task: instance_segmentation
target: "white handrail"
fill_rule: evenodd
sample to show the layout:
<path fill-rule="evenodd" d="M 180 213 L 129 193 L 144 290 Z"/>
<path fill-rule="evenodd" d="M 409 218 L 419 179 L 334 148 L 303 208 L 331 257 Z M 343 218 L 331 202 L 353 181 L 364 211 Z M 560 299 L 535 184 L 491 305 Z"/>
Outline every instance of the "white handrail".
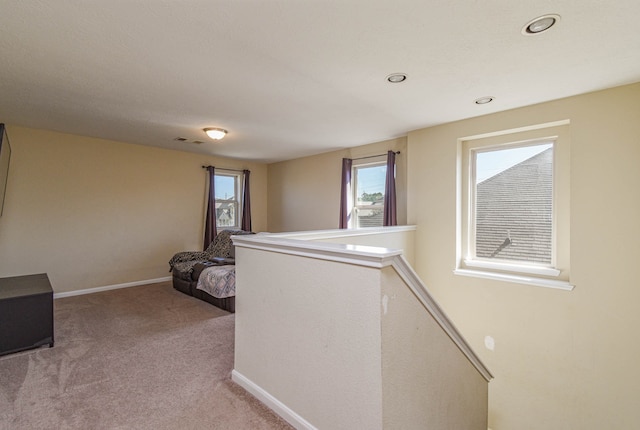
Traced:
<path fill-rule="evenodd" d="M 434 318 L 450 338 L 484 378 L 488 382 L 494 378 L 492 374 L 469 345 L 429 292 L 425 285 L 403 256 L 401 255 L 394 258 L 392 265 L 399 275 L 413 292 L 427 310 Z"/>

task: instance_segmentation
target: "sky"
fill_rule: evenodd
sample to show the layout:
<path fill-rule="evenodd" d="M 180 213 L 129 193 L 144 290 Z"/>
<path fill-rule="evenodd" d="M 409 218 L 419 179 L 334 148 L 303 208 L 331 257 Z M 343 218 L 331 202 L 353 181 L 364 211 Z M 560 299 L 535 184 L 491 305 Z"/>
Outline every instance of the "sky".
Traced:
<path fill-rule="evenodd" d="M 384 194 L 385 183 L 386 179 L 386 164 L 384 165 L 359 169 L 357 184 L 357 196 L 361 196 L 364 191 L 368 194 L 373 194 L 379 192 Z"/>
<path fill-rule="evenodd" d="M 546 144 L 522 147 L 500 150 L 496 150 L 485 152 L 477 152 L 476 171 L 476 184 L 477 184 L 521 162 L 538 154 L 551 147 L 551 143 Z"/>
<path fill-rule="evenodd" d="M 215 199 L 228 199 L 234 197 L 235 191 L 235 176 L 229 176 L 215 175 Z"/>

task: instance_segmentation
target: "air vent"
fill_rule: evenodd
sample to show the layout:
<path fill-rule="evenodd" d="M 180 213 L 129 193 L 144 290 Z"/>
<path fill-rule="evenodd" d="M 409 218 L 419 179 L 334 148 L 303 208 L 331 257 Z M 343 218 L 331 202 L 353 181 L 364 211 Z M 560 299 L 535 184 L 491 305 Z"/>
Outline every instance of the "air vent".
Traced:
<path fill-rule="evenodd" d="M 193 141 L 192 142 L 192 143 L 199 144 L 205 143 L 203 141 L 195 140 Z"/>
<path fill-rule="evenodd" d="M 182 137 L 177 137 L 173 140 L 178 141 L 186 141 L 189 139 Z"/>

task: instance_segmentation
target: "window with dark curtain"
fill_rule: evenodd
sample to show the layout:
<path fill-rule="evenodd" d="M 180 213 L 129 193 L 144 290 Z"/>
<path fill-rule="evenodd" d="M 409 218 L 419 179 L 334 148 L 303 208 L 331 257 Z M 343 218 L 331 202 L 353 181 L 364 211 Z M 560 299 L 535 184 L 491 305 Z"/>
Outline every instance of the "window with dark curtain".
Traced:
<path fill-rule="evenodd" d="M 339 228 L 344 229 L 348 228 L 351 209 L 349 203 L 351 192 L 352 159 L 347 158 L 343 158 L 342 165 L 341 191 L 340 210 Z"/>
<path fill-rule="evenodd" d="M 242 218 L 241 229 L 245 231 L 252 231 L 251 216 L 250 193 L 250 189 L 249 185 L 250 181 L 250 170 L 243 170 L 244 177 L 242 205 Z"/>
<path fill-rule="evenodd" d="M 387 156 L 387 163 L 385 187 L 384 200 L 384 209 L 383 226 L 393 226 L 397 225 L 396 189 L 395 176 L 395 161 L 396 155 L 394 151 L 388 151 Z"/>
<path fill-rule="evenodd" d="M 215 238 L 217 234 L 216 223 L 215 190 L 215 170 L 214 166 L 207 166 L 209 190 L 208 191 L 208 197 L 207 210 L 205 220 L 205 229 L 203 249 L 206 250 L 211 243 Z"/>

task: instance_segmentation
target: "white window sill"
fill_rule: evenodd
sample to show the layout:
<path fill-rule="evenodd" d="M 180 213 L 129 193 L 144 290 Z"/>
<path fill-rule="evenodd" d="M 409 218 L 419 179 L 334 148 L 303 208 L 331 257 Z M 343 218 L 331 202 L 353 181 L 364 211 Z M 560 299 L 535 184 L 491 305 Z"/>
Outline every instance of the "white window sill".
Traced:
<path fill-rule="evenodd" d="M 537 275 L 551 277 L 556 277 L 560 275 L 561 271 L 553 267 L 529 265 L 517 264 L 506 262 L 501 262 L 472 259 L 464 259 L 464 266 L 473 269 L 471 270 L 477 269 L 483 271 L 504 271 L 527 275 Z"/>
<path fill-rule="evenodd" d="M 452 272 L 456 275 L 502 281 L 527 285 L 534 286 L 571 291 L 573 290 L 575 286 L 566 281 L 554 280 L 521 275 L 507 274 L 481 270 L 463 269 L 456 269 Z"/>

